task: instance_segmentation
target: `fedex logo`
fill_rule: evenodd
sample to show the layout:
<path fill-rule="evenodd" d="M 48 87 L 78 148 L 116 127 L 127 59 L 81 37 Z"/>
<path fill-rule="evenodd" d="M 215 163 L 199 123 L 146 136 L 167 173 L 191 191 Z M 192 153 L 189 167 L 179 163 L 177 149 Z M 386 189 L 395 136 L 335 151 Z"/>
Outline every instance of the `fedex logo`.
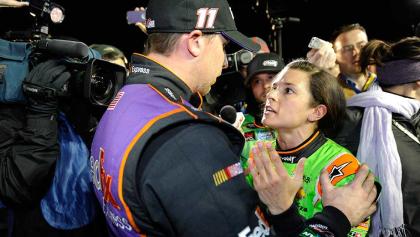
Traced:
<path fill-rule="evenodd" d="M 251 228 L 249 226 L 245 227 L 242 231 L 238 233 L 238 237 L 260 237 L 269 236 L 270 234 L 270 229 L 269 225 L 264 216 L 262 212 L 259 207 L 257 207 L 255 213 L 258 219 L 258 226 L 255 226 L 251 231 Z"/>
<path fill-rule="evenodd" d="M 121 208 L 116 201 L 111 191 L 111 187 L 113 179 L 112 175 L 107 174 L 104 167 L 105 157 L 105 152 L 103 148 L 100 148 L 99 155 L 99 160 L 95 160 L 92 155 L 90 159 L 91 161 L 91 170 L 93 181 L 94 184 L 97 190 L 102 192 L 104 204 L 109 203 L 115 208 L 118 210 L 122 209 Z"/>

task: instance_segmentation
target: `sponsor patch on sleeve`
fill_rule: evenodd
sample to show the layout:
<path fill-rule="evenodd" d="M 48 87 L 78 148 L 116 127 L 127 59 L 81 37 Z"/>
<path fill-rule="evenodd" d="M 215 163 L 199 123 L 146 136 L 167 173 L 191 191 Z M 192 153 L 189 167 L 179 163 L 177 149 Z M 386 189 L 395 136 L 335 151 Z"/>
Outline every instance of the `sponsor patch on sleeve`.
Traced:
<path fill-rule="evenodd" d="M 240 162 L 235 163 L 223 169 L 218 171 L 213 174 L 213 179 L 216 186 L 218 186 L 223 183 L 233 178 L 234 177 L 239 175 L 243 173 L 243 170 L 241 165 Z"/>
<path fill-rule="evenodd" d="M 358 160 L 352 154 L 348 153 L 341 153 L 334 158 L 326 168 L 329 174 L 330 181 L 334 186 L 342 180 L 351 175 L 354 175 L 360 167 Z M 313 203 L 315 203 L 322 198 L 322 190 L 319 179 L 318 177 L 316 195 L 314 198 Z"/>

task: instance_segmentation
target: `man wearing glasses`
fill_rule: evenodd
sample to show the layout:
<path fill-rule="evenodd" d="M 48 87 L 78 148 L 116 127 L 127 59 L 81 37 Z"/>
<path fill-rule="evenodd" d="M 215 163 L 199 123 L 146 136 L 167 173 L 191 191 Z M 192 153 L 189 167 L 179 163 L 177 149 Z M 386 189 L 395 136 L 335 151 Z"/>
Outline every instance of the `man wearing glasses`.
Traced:
<path fill-rule="evenodd" d="M 332 38 L 333 48 L 336 54 L 336 63 L 338 64 L 340 72 L 338 76 L 340 84 L 341 84 L 344 90 L 346 98 L 349 98 L 355 94 L 368 90 L 376 79 L 376 75 L 369 72 L 362 72 L 359 61 L 361 48 L 368 42 L 368 37 L 365 28 L 358 24 L 352 24 L 343 26 L 333 33 Z"/>
<path fill-rule="evenodd" d="M 359 61 L 361 48 L 369 41 L 364 27 L 356 23 L 356 24 L 345 25 L 337 29 L 332 35 L 331 42 L 333 46 L 325 45 L 319 49 L 312 49 L 307 55 L 309 61 L 320 67 L 325 69 L 332 74 L 337 77 L 343 89 L 347 99 L 358 93 L 368 90 L 376 79 L 376 75 L 374 73 L 361 71 L 360 63 Z"/>

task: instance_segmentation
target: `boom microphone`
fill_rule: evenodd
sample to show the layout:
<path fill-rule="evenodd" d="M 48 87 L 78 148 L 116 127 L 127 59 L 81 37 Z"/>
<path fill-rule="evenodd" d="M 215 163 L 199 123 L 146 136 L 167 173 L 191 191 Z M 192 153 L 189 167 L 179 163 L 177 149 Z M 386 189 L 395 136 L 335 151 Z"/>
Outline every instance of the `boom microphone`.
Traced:
<path fill-rule="evenodd" d="M 88 55 L 89 49 L 87 45 L 81 42 L 55 39 L 43 39 L 39 41 L 38 40 L 37 47 L 40 49 L 48 51 L 48 52 L 56 55 L 69 57 L 74 58 L 83 59 L 88 57 Z"/>
<path fill-rule="evenodd" d="M 236 110 L 233 106 L 229 105 L 224 105 L 220 111 L 220 117 L 226 121 L 231 124 L 234 124 L 236 120 L 237 115 Z"/>

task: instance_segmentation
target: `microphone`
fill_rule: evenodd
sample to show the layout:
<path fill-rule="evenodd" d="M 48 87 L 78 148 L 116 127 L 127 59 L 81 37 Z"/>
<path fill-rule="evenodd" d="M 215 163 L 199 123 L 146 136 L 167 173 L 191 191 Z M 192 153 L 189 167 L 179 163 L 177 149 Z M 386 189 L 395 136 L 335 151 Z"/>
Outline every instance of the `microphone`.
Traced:
<path fill-rule="evenodd" d="M 229 105 L 224 105 L 226 106 L 223 106 L 219 113 L 220 117 L 226 121 L 231 124 L 234 124 L 236 120 L 237 114 L 236 115 L 236 110 L 233 106 Z"/>
<path fill-rule="evenodd" d="M 243 113 L 241 112 L 236 112 L 236 110 L 233 106 L 229 105 L 224 105 L 220 111 L 220 117 L 232 125 L 239 130 L 241 130 L 242 123 L 244 122 L 245 118 Z"/>
<path fill-rule="evenodd" d="M 89 49 L 87 45 L 82 42 L 74 41 L 63 40 L 53 39 L 54 40 L 47 39 L 43 39 L 38 41 L 36 46 L 40 49 L 45 50 L 53 54 L 61 56 L 65 56 L 74 58 L 83 59 L 88 57 L 88 55 Z"/>

